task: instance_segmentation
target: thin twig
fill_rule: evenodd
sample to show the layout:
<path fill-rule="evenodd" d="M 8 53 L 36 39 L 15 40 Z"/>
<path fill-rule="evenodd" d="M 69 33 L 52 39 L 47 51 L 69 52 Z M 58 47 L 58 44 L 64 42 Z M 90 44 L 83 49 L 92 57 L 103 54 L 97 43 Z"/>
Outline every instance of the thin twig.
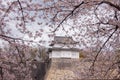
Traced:
<path fill-rule="evenodd" d="M 0 33 L 0 38 L 4 39 L 4 40 L 9 42 L 11 45 L 13 40 L 14 43 L 14 40 L 17 41 L 25 42 L 34 43 L 38 45 L 39 45 L 37 42 L 29 40 L 25 40 L 20 38 L 16 38 L 9 36 L 1 34 Z"/>
<path fill-rule="evenodd" d="M 118 63 L 119 62 L 116 62 L 112 64 L 107 70 L 104 75 L 104 78 L 110 70 L 114 65 Z"/>
<path fill-rule="evenodd" d="M 4 19 L 5 18 L 12 7 L 12 6 L 15 2 L 16 1 L 12 2 L 8 8 L 5 12 L 1 19 L 0 20 L 0 27 L 1 33 L 5 33 L 4 32 L 2 29 L 2 24 L 4 23 L 2 23 Z"/>
<path fill-rule="evenodd" d="M 20 59 L 20 63 L 23 63 L 23 60 L 21 55 L 19 54 L 21 54 L 19 49 L 17 45 L 15 47 L 18 53 Z"/>

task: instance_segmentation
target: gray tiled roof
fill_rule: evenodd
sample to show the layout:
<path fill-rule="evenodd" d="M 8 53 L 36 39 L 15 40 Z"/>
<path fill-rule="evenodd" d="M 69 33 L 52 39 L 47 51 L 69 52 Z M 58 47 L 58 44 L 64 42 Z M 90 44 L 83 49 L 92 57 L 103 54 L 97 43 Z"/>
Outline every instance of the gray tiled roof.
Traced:
<path fill-rule="evenodd" d="M 66 37 L 60 36 L 56 36 L 55 35 L 54 40 L 51 45 L 58 44 L 76 44 L 78 42 L 76 42 L 71 38 L 73 37 Z"/>

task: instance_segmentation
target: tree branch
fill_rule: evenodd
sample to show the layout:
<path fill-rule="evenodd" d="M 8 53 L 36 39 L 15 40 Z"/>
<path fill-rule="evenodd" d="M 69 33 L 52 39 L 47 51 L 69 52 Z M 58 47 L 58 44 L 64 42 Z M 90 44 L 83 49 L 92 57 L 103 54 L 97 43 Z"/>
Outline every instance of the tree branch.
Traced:
<path fill-rule="evenodd" d="M 114 31 L 113 31 L 104 43 L 100 48 L 96 55 L 94 60 L 93 61 L 92 65 L 91 66 L 91 67 L 94 72 L 94 66 L 98 56 L 103 48 L 113 35 L 116 31 L 117 31 L 118 27 L 117 25 Z"/>
<path fill-rule="evenodd" d="M 103 1 L 98 4 L 100 5 L 104 3 L 110 5 L 110 6 L 115 8 L 120 11 L 120 6 L 118 5 L 116 5 L 108 1 L 103 0 Z"/>
<path fill-rule="evenodd" d="M 0 35 L 2 37 L 7 38 L 15 40 L 23 40 L 19 38 L 15 38 L 8 36 L 1 34 Z"/>
<path fill-rule="evenodd" d="M 0 65 L 0 71 L 1 79 L 3 80 L 3 69 Z"/>
<path fill-rule="evenodd" d="M 75 6 L 74 7 L 72 11 L 65 17 L 64 18 L 58 25 L 53 32 L 55 32 L 60 26 L 69 16 L 73 14 L 75 10 L 81 6 L 81 5 L 85 3 L 83 0 L 81 3 Z"/>
<path fill-rule="evenodd" d="M 23 10 L 20 0 L 17 0 L 20 7 L 20 8 L 22 15 L 22 19 L 24 23 L 24 28 L 25 26 L 25 19 Z"/>

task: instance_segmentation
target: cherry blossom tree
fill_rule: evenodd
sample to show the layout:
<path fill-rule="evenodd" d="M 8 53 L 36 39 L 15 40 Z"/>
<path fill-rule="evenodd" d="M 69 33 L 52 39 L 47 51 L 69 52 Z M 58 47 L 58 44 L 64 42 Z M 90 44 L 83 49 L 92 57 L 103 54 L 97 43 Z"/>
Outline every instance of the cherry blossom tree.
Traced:
<path fill-rule="evenodd" d="M 80 47 L 89 48 L 94 48 L 97 52 L 94 56 L 93 62 L 91 67 L 93 71 L 94 70 L 95 62 L 96 62 L 98 57 L 102 51 L 107 51 L 105 50 L 113 51 L 118 50 L 120 46 L 120 39 L 119 35 L 120 31 L 120 0 L 35 0 L 37 1 L 31 0 L 0 0 L 1 5 L 0 6 L 0 39 L 7 41 L 10 45 L 14 47 L 11 52 L 15 50 L 19 54 L 16 56 L 20 59 L 18 61 L 22 62 L 24 58 L 24 56 L 20 50 L 20 45 L 17 44 L 23 44 L 24 46 L 29 45 L 34 43 L 40 45 L 40 44 L 45 42 L 44 40 L 40 39 L 38 43 L 34 40 L 38 38 L 43 38 L 41 37 L 44 36 L 46 31 L 49 31 L 47 35 L 51 38 L 55 36 L 56 34 L 62 30 L 66 36 L 72 36 L 75 40 L 79 42 Z M 5 55 L 7 56 L 7 58 L 11 60 L 7 55 L 11 54 L 9 53 Z M 0 71 L 2 71 L 2 69 L 0 66 Z M 1 73 L 1 77 L 3 77 L 2 72 Z M 26 40 L 25 37 L 29 37 Z"/>

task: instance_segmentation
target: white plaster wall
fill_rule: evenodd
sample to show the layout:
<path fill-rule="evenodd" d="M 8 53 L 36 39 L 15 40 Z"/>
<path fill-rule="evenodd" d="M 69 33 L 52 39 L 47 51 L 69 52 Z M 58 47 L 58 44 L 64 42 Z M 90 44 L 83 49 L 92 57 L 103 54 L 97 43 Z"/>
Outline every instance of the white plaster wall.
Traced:
<path fill-rule="evenodd" d="M 51 58 L 79 58 L 79 52 L 71 51 L 51 51 L 53 52 L 49 55 L 50 57 Z"/>
<path fill-rule="evenodd" d="M 51 57 L 54 58 L 60 58 L 61 56 L 61 51 L 52 51 Z"/>
<path fill-rule="evenodd" d="M 71 58 L 79 58 L 79 52 L 72 52 L 72 54 Z"/>
<path fill-rule="evenodd" d="M 64 58 L 71 58 L 71 51 L 61 51 L 61 57 Z"/>

